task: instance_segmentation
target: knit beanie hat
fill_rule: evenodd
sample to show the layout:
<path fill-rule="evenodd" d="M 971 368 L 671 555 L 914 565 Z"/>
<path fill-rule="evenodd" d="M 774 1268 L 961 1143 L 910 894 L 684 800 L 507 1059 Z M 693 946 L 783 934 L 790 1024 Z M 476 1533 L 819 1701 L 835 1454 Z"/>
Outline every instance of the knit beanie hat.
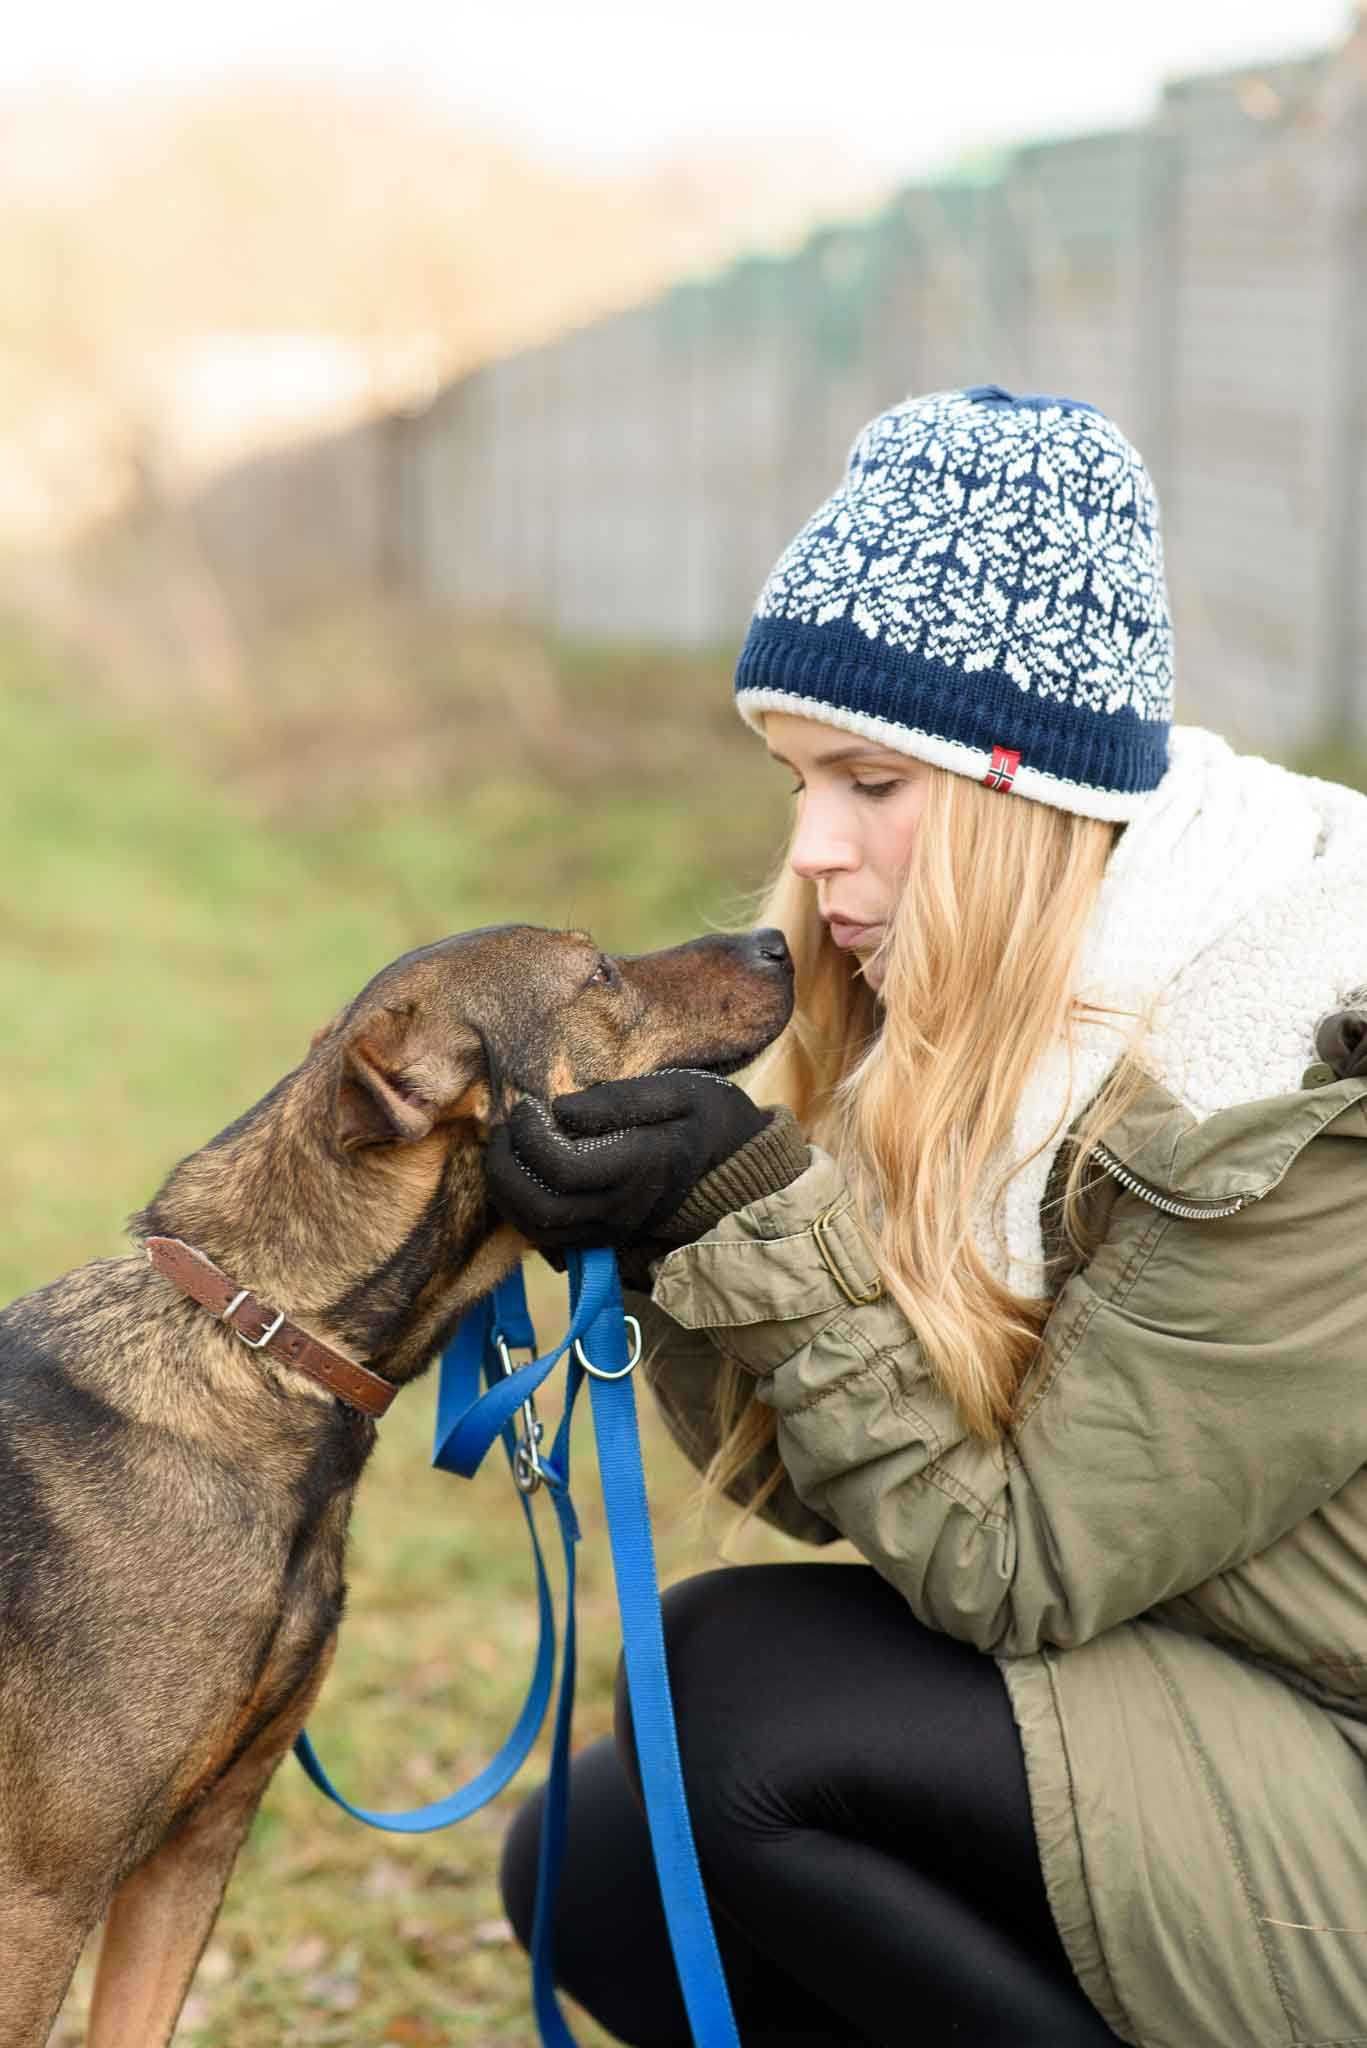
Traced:
<path fill-rule="evenodd" d="M 1156 493 L 1139 454 L 1111 421 L 1084 402 L 983 386 L 908 399 L 880 414 L 857 435 L 842 482 L 786 548 L 761 591 L 735 673 L 738 709 L 757 731 L 767 711 L 794 713 L 830 723 L 1000 789 L 1102 820 L 1130 820 L 1165 774 L 1172 707 L 1172 651 Z"/>

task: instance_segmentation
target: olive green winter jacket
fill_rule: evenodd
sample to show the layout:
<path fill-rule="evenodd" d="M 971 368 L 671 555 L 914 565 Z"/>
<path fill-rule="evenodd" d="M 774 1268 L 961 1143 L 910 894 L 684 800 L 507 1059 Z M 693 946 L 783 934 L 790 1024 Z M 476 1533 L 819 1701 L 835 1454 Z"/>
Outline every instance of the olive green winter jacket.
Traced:
<path fill-rule="evenodd" d="M 757 1397 L 775 1410 L 784 1481 L 764 1512 L 792 1533 L 820 1542 L 842 1534 L 903 1594 L 916 1616 L 998 1658 L 1021 1730 L 1048 1897 L 1079 1980 L 1114 2031 L 1146 2048 L 1367 2048 L 1367 1077 L 1341 1080 L 1319 1064 L 1294 1093 L 1232 1107 L 1198 1123 L 1156 1082 L 1109 1136 L 1092 1197 L 1099 1247 L 1081 1269 L 1046 1226 L 1057 1294 L 1017 1420 L 1000 1448 L 970 1438 L 924 1366 L 915 1332 L 881 1284 L 837 1167 L 818 1147 L 789 1186 L 745 1200 L 656 1266 L 653 1299 L 633 1299 L 657 1347 L 649 1374 L 674 1433 L 696 1462 L 714 1447 L 710 1402 L 719 1351 L 757 1376 Z M 1056 1216 L 1063 1146 L 1041 1214 Z"/>

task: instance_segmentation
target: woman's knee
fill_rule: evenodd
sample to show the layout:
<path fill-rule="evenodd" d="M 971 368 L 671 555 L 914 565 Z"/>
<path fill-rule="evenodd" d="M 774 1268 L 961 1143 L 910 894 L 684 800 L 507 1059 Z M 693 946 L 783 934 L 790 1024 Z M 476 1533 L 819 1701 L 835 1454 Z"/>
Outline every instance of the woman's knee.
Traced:
<path fill-rule="evenodd" d="M 624 1896 L 633 1899 L 636 1910 L 653 1929 L 659 1916 L 649 1835 L 611 1742 L 601 1738 L 577 1753 L 570 1766 L 566 1826 L 556 1903 L 557 1942 L 596 1944 L 602 1934 L 615 1940 Z M 524 1948 L 531 1945 L 548 1788 L 544 1785 L 525 1800 L 512 1819 L 504 1839 L 499 1868 L 499 1887 L 508 1919 Z"/>
<path fill-rule="evenodd" d="M 553 1944 L 556 1980 L 622 2041 L 669 2048 L 690 2038 L 677 1984 L 647 1830 L 633 1800 L 611 1742 L 602 1739 L 576 1754 L 570 1770 L 567 1835 L 553 1911 Z M 542 1830 L 545 1824 L 546 1792 L 544 1787 L 525 1801 L 514 1817 L 505 1838 L 498 1876 L 505 1912 L 524 1949 L 532 1946 Z"/>
<path fill-rule="evenodd" d="M 547 1789 L 543 1786 L 522 1803 L 506 1832 L 501 1852 L 498 1881 L 505 1914 L 523 1948 L 531 1950 L 541 1833 Z"/>

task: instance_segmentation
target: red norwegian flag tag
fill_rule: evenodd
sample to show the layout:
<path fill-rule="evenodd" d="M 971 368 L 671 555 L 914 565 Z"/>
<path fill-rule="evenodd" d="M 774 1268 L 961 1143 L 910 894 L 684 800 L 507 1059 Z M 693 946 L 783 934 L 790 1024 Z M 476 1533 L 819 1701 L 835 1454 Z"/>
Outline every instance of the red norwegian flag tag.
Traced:
<path fill-rule="evenodd" d="M 1012 790 L 1015 774 L 1020 764 L 1020 752 L 998 745 L 993 745 L 991 765 L 983 780 L 986 786 L 1004 791 Z"/>

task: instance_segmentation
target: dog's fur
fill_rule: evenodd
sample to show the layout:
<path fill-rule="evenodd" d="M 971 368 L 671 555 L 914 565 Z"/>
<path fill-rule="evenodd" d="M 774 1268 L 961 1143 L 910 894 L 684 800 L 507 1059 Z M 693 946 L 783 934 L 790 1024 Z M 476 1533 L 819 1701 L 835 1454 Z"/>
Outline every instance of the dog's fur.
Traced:
<path fill-rule="evenodd" d="M 88 1932 L 107 1913 L 88 2038 L 91 2048 L 156 2048 L 169 2040 L 241 1841 L 268 1779 L 304 1722 L 332 1655 L 343 1598 L 343 1550 L 352 1492 L 374 1440 L 374 1425 L 310 1380 L 255 1353 L 136 1254 L 83 1266 L 0 1313 L 0 2045 L 41 2048 Z M 789 1019 L 792 967 L 753 941 L 715 938 L 637 959 L 608 961 L 586 935 L 501 926 L 445 940 L 392 963 L 315 1039 L 307 1057 L 253 1108 L 173 1170 L 132 1233 L 181 1237 L 327 1344 L 400 1384 L 422 1371 L 467 1307 L 512 1268 L 527 1246 L 487 1205 L 481 1147 L 513 1102 L 684 1064 L 728 1070 L 754 1056 Z"/>

